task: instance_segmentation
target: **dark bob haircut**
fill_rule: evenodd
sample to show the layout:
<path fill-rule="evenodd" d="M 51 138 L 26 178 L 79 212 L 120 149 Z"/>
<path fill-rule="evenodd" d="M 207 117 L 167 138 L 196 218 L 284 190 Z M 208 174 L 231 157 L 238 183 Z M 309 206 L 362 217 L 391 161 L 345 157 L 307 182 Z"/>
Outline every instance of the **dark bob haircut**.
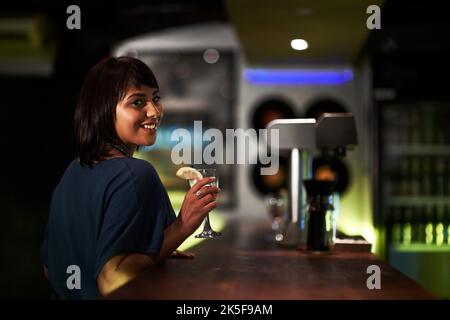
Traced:
<path fill-rule="evenodd" d="M 93 166 L 94 161 L 99 161 L 105 156 L 107 143 L 111 143 L 126 146 L 118 137 L 115 129 L 116 111 L 116 106 L 124 97 L 128 88 L 134 87 L 139 88 L 144 85 L 154 88 L 159 88 L 157 81 L 152 71 L 146 64 L 139 60 L 131 57 L 109 57 L 104 59 L 94 66 L 88 73 L 82 86 L 79 96 L 74 117 L 74 125 L 76 144 L 81 165 Z"/>

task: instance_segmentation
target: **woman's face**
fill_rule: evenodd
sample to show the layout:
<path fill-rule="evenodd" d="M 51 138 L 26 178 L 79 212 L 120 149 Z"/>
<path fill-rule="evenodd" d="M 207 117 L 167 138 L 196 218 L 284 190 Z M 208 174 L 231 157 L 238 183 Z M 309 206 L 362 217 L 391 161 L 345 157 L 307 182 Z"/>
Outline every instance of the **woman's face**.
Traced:
<path fill-rule="evenodd" d="M 124 99 L 119 102 L 116 108 L 116 119 L 115 126 L 118 137 L 132 150 L 139 145 L 149 146 L 155 143 L 158 128 L 160 124 L 163 114 L 158 88 L 151 88 L 147 86 L 143 86 L 139 88 L 128 88 L 126 93 Z"/>

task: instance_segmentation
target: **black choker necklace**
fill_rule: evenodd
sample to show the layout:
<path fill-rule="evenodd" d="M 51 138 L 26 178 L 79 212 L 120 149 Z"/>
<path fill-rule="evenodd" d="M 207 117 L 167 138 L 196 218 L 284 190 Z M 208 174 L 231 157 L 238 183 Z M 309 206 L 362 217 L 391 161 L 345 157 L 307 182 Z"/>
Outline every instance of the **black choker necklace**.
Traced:
<path fill-rule="evenodd" d="M 119 151 L 124 155 L 128 157 L 131 157 L 132 155 L 130 151 L 128 149 L 118 145 L 110 143 L 107 143 L 111 146 Z"/>

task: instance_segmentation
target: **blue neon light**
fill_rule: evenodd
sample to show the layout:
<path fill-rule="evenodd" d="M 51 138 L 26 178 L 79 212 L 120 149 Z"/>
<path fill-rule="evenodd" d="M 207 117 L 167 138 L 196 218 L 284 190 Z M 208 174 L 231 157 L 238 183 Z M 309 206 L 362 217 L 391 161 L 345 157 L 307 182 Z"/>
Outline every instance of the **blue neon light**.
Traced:
<path fill-rule="evenodd" d="M 244 69 L 244 78 L 250 83 L 254 85 L 336 85 L 343 84 L 352 80 L 353 78 L 353 73 L 351 69 L 333 70 L 297 70 L 253 69 Z"/>

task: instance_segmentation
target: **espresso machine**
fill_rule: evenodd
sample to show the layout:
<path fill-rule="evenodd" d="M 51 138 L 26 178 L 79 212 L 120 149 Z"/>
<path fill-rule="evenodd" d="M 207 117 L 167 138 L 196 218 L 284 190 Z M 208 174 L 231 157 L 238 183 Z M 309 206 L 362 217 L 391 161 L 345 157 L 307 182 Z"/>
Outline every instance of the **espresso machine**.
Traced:
<path fill-rule="evenodd" d="M 273 130 L 278 130 L 279 138 L 279 143 L 277 147 L 281 150 L 289 150 L 290 155 L 289 178 L 287 197 L 287 212 L 288 216 L 284 225 L 282 239 L 279 244 L 283 246 L 295 247 L 302 250 L 319 251 L 326 251 L 331 249 L 332 243 L 336 235 L 337 218 L 334 212 L 338 212 L 338 201 L 339 195 L 332 191 L 336 181 L 315 181 L 313 174 L 313 160 L 316 152 L 335 153 L 345 157 L 346 148 L 357 145 L 357 134 L 354 116 L 350 113 L 323 113 L 317 120 L 312 118 L 284 119 L 278 119 L 271 121 L 267 126 L 269 136 Z M 335 217 L 328 222 L 329 217 Z"/>

